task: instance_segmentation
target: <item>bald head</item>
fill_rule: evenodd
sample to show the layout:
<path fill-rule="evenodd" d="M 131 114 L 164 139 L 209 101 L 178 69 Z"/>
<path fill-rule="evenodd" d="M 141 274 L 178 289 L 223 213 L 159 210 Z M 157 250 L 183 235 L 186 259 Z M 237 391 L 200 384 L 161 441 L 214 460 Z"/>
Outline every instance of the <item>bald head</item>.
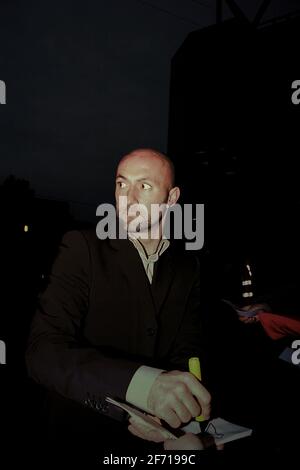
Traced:
<path fill-rule="evenodd" d="M 152 208 L 158 205 L 167 206 L 172 206 L 176 203 L 180 195 L 180 189 L 174 186 L 174 171 L 172 162 L 163 154 L 152 149 L 137 149 L 124 156 L 120 161 L 117 169 L 115 193 L 117 211 L 119 215 L 125 210 L 126 219 L 128 220 L 129 209 L 137 204 L 149 215 L 144 215 L 145 229 L 149 230 L 152 225 L 156 225 L 161 223 L 161 214 L 158 218 L 152 217 Z M 120 206 L 123 207 L 120 213 Z"/>
<path fill-rule="evenodd" d="M 154 174 L 156 173 L 158 178 L 164 178 L 165 183 L 169 191 L 174 186 L 175 182 L 175 171 L 174 166 L 171 160 L 164 154 L 156 150 L 148 148 L 142 148 L 140 149 L 136 149 L 122 157 L 118 165 L 118 170 L 126 160 L 127 163 L 130 158 L 132 163 L 138 166 L 151 167 L 151 169 Z"/>

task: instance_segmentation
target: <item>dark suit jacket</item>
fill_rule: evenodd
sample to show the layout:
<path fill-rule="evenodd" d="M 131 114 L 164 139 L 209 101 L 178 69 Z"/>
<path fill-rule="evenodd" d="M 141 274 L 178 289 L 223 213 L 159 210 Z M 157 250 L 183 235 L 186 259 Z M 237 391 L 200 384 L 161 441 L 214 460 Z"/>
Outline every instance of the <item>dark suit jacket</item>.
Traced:
<path fill-rule="evenodd" d="M 200 295 L 198 259 L 188 253 L 175 253 L 170 246 L 156 262 L 152 286 L 148 280 L 142 262 L 136 249 L 129 240 L 98 240 L 95 231 L 71 231 L 64 236 L 45 291 L 40 295 L 38 308 L 32 325 L 26 359 L 30 376 L 50 390 L 76 402 L 87 405 L 108 416 L 119 415 L 114 406 L 108 406 L 104 400 L 107 395 L 125 400 L 127 388 L 134 373 L 140 365 L 185 369 L 189 356 L 200 355 Z"/>

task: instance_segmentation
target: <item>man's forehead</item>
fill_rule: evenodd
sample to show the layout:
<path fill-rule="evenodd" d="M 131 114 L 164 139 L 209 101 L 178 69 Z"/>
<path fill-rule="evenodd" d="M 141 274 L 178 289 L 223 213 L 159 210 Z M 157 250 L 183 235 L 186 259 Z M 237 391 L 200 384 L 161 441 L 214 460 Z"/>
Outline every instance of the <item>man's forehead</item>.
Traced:
<path fill-rule="evenodd" d="M 127 169 L 132 172 L 136 173 L 140 172 L 145 173 L 145 177 L 148 174 L 155 174 L 161 172 L 164 166 L 167 166 L 163 160 L 158 156 L 154 154 L 141 154 L 137 153 L 135 154 L 131 154 L 123 158 L 119 163 L 117 172 L 119 173 Z"/>

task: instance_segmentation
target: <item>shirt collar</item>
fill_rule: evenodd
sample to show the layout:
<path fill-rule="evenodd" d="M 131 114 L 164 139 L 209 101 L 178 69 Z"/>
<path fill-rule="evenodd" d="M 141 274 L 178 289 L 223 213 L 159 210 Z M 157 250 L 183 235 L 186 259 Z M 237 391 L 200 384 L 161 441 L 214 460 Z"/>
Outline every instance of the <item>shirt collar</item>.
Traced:
<path fill-rule="evenodd" d="M 147 262 L 156 262 L 161 255 L 162 255 L 164 251 L 166 251 L 170 244 L 170 241 L 167 239 L 161 239 L 159 243 L 155 253 L 148 255 L 145 248 L 142 243 L 139 239 L 133 237 L 129 237 L 129 239 L 133 244 L 139 253 L 140 256 Z"/>

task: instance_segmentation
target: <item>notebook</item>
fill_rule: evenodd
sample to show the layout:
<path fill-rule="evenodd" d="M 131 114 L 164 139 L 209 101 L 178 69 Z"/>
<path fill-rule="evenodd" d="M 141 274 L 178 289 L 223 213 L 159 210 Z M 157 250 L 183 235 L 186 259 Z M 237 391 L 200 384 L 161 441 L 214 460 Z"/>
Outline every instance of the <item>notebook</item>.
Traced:
<path fill-rule="evenodd" d="M 232 441 L 250 436 L 252 433 L 252 429 L 235 424 L 225 420 L 219 417 L 209 421 L 205 429 L 205 433 L 210 434 L 214 439 L 216 445 L 225 444 Z M 186 432 L 191 432 L 195 434 L 201 433 L 199 422 L 193 421 L 182 428 Z"/>
<path fill-rule="evenodd" d="M 209 434 L 213 437 L 216 444 L 220 445 L 242 438 L 252 435 L 252 429 L 237 425 L 221 418 L 216 418 L 209 421 L 206 427 L 205 432 Z M 110 403 L 124 410 L 132 417 L 136 419 L 149 430 L 159 431 L 164 439 L 177 439 L 176 432 L 174 429 L 174 433 L 155 421 L 143 412 L 125 403 L 113 399 L 107 396 L 106 400 Z M 199 423 L 195 421 L 191 421 L 189 424 L 181 428 L 181 431 L 186 432 L 190 432 L 194 434 L 199 434 L 201 431 Z"/>

